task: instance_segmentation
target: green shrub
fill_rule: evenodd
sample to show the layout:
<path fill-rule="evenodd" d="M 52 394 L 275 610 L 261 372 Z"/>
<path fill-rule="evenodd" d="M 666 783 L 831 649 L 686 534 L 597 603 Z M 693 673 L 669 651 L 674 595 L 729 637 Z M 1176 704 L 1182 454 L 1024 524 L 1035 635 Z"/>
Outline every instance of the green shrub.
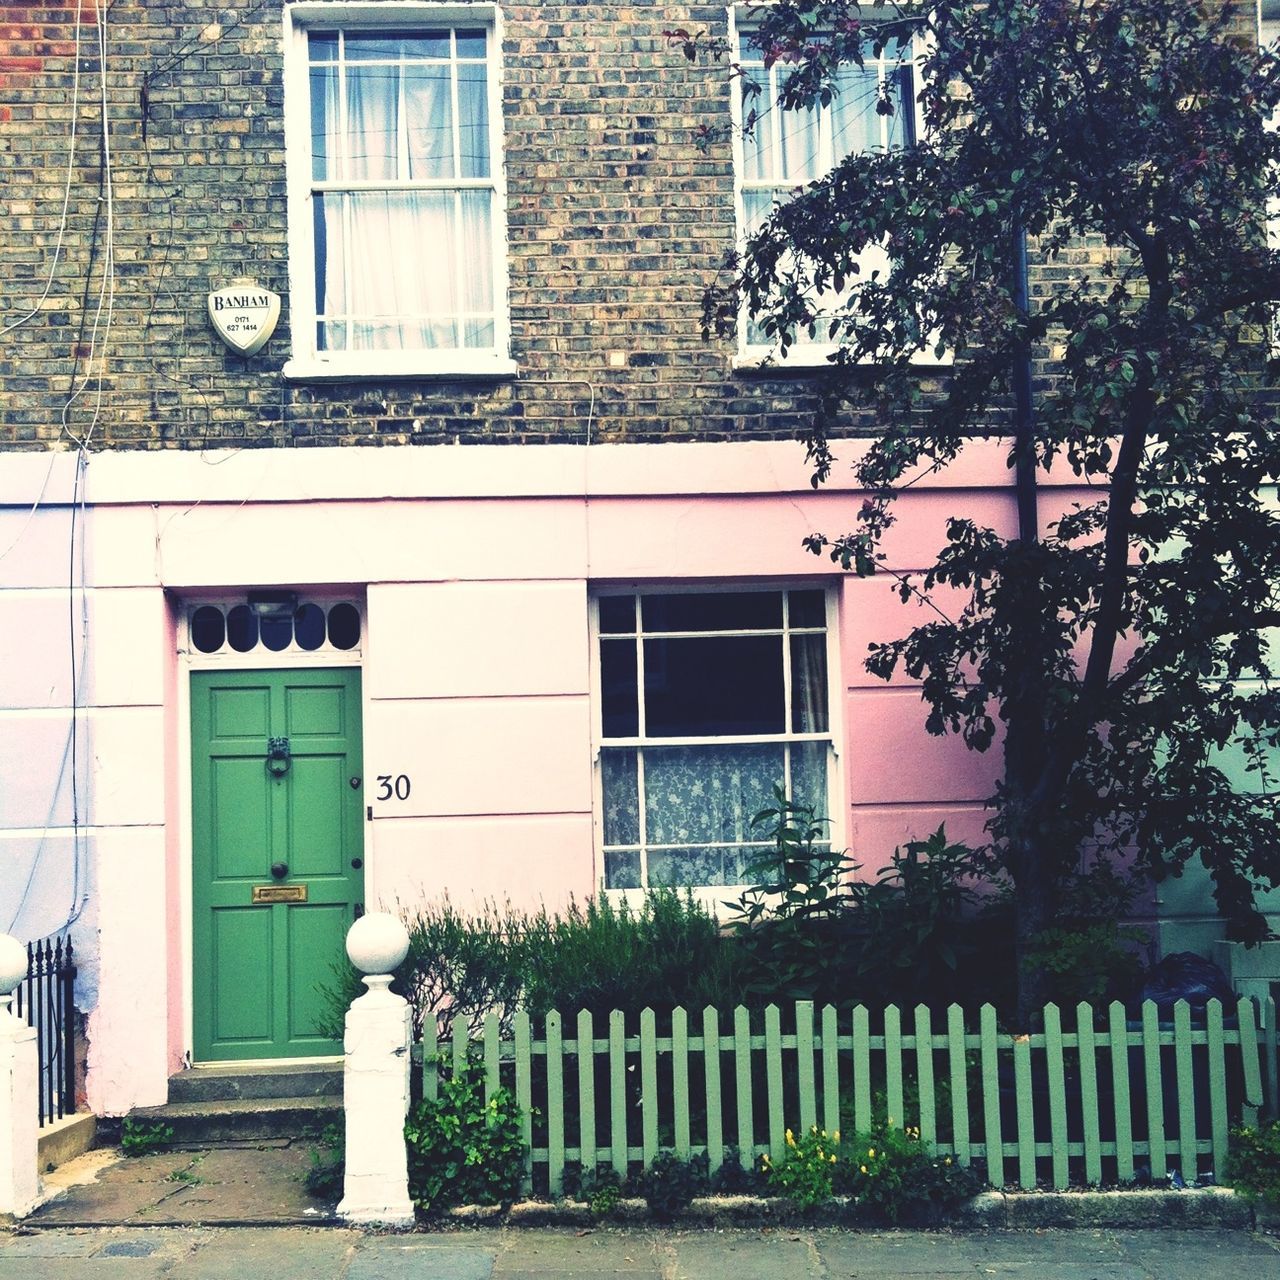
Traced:
<path fill-rule="evenodd" d="M 625 1181 L 611 1165 L 603 1165 L 584 1170 L 578 1164 L 565 1168 L 565 1193 L 567 1198 L 585 1204 L 594 1216 L 607 1217 L 615 1210 L 623 1195 Z"/>
<path fill-rule="evenodd" d="M 1231 1130 L 1230 1144 L 1225 1173 L 1226 1182 L 1250 1202 L 1261 1202 L 1270 1207 L 1280 1209 L 1280 1121 L 1271 1121 L 1257 1128 L 1248 1126 Z"/>
<path fill-rule="evenodd" d="M 694 1198 L 710 1190 L 707 1155 L 696 1156 L 689 1160 L 682 1160 L 671 1151 L 665 1150 L 658 1153 L 650 1165 L 635 1176 L 632 1184 L 637 1194 L 647 1202 L 652 1217 L 658 1222 L 670 1222 L 689 1206 Z"/>
<path fill-rule="evenodd" d="M 409 1190 L 412 1200 L 426 1214 L 457 1204 L 511 1204 L 522 1184 L 526 1148 L 521 1133 L 521 1114 L 510 1091 L 501 1088 L 486 1102 L 483 1069 L 471 1064 L 440 1080 L 438 1099 L 424 1099 L 411 1110 L 405 1128 L 408 1157 Z"/>
<path fill-rule="evenodd" d="M 786 1132 L 787 1151 L 782 1162 L 775 1164 L 767 1153 L 761 1157 L 761 1165 L 770 1190 L 786 1197 L 802 1208 L 812 1208 L 831 1199 L 836 1185 L 840 1147 L 840 1132 L 830 1133 L 813 1125 L 808 1133 L 797 1140 L 789 1128 Z"/>
<path fill-rule="evenodd" d="M 854 1197 L 858 1210 L 874 1220 L 912 1223 L 935 1222 L 977 1191 L 981 1184 L 977 1175 L 946 1157 L 938 1157 L 919 1139 L 919 1130 L 881 1126 L 867 1134 L 857 1135 L 842 1152 L 836 1180 L 837 1189 Z"/>
<path fill-rule="evenodd" d="M 572 900 L 561 915 L 539 914 L 528 921 L 523 954 L 523 1006 L 532 1016 L 541 1018 L 553 1008 L 570 1015 L 584 1008 L 601 1017 L 616 1009 L 632 1015 L 649 1006 L 656 1010 L 682 1006 L 692 1009 L 711 1003 L 734 1003 L 732 959 L 720 945 L 719 926 L 690 892 L 651 890 L 637 909 L 601 896 L 580 904 Z"/>
<path fill-rule="evenodd" d="M 338 1200 L 343 1193 L 345 1166 L 344 1135 L 336 1125 L 330 1125 L 323 1130 L 314 1146 L 310 1150 L 311 1165 L 304 1179 L 304 1186 L 310 1195 L 324 1200 Z"/>
<path fill-rule="evenodd" d="M 121 1141 L 120 1145 L 124 1154 L 130 1157 L 137 1157 L 153 1154 L 170 1143 L 175 1135 L 172 1126 L 162 1122 L 147 1122 L 132 1116 L 126 1116 L 122 1122 Z"/>

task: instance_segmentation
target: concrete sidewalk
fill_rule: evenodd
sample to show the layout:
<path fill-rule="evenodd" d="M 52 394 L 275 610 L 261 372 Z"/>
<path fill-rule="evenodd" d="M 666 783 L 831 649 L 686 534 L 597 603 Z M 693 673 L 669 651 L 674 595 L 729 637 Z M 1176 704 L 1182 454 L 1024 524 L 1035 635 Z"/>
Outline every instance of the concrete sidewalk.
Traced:
<path fill-rule="evenodd" d="M 1041 1280 L 1273 1280 L 1280 1275 L 1280 1244 L 1242 1232 L 1138 1232 L 854 1233 L 837 1230 L 732 1230 L 689 1232 L 637 1229 L 475 1230 L 436 1234 L 368 1235 L 346 1229 L 284 1228 L 171 1228 L 43 1231 L 0 1237 L 0 1280 L 259 1280 L 587 1280 L 834 1280 L 838 1278 L 889 1280 Z"/>

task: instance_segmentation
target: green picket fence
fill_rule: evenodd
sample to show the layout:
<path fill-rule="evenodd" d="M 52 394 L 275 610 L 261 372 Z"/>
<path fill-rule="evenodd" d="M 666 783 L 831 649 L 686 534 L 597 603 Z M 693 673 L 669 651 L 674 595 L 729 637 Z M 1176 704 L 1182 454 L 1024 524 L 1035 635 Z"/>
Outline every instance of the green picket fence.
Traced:
<path fill-rule="evenodd" d="M 922 1140 L 964 1165 L 980 1160 L 992 1185 L 1054 1186 L 1133 1181 L 1143 1165 L 1156 1180 L 1178 1170 L 1189 1184 L 1202 1172 L 1222 1170 L 1231 1123 L 1256 1123 L 1260 1110 L 1277 1111 L 1276 1010 L 1274 1001 L 1242 1000 L 1227 1013 L 1215 999 L 1196 1018 L 1181 1000 L 1167 1022 L 1149 1001 L 1134 1022 L 1118 1002 L 1100 1011 L 1083 1002 L 1066 1016 L 1052 1003 L 1044 1009 L 1043 1030 L 1026 1036 L 1002 1032 L 992 1006 L 983 1005 L 974 1026 L 957 1005 L 938 1015 L 922 1004 L 905 1021 L 900 1009 L 840 1011 L 806 1002 L 756 1011 L 676 1010 L 662 1018 L 647 1009 L 630 1026 L 619 1011 L 600 1024 L 585 1010 L 569 1021 L 554 1011 L 535 1027 L 527 1014 L 515 1014 L 509 1039 L 491 1014 L 475 1039 L 460 1022 L 449 1039 L 424 1045 L 424 1096 L 437 1096 L 439 1062 L 482 1062 L 487 1095 L 509 1087 L 521 1108 L 526 1146 L 526 1187 L 561 1193 L 567 1164 L 610 1165 L 621 1174 L 650 1161 L 666 1146 L 685 1158 L 705 1152 L 713 1176 L 731 1158 L 748 1167 L 764 1152 L 783 1158 L 788 1128 L 865 1133 L 875 1120 L 918 1129 Z"/>

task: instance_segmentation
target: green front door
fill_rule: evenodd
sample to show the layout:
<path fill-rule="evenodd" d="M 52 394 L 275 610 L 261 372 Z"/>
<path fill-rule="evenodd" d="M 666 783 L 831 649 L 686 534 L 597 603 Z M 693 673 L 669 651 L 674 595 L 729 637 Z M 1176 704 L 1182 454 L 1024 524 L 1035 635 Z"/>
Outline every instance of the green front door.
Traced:
<path fill-rule="evenodd" d="M 334 986 L 332 966 L 343 954 L 345 934 L 363 897 L 361 776 L 360 672 L 348 668 L 283 671 L 222 671 L 192 673 L 194 1054 L 197 1061 L 335 1055 L 342 1044 L 321 1030 L 333 1021 L 322 987 Z"/>

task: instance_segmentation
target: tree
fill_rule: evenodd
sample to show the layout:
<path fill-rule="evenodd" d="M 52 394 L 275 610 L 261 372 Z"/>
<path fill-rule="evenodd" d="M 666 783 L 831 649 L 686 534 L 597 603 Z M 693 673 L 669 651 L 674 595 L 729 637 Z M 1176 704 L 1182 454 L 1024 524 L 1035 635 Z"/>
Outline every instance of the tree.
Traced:
<path fill-rule="evenodd" d="M 767 63 L 787 66 L 782 107 L 831 101 L 837 68 L 916 30 L 920 141 L 907 149 L 854 154 L 776 209 L 735 263 L 732 284 L 707 295 L 708 319 L 728 330 L 745 306 L 785 348 L 801 330 L 837 344 L 808 443 L 818 484 L 833 467 L 832 437 L 849 431 L 851 410 L 870 411 L 876 437 L 855 470 L 868 495 L 849 534 L 810 537 L 810 548 L 865 576 L 881 570 L 896 495 L 925 467 L 946 467 L 974 434 L 1007 437 L 1019 528 L 1011 538 L 956 514 L 935 562 L 918 580 L 896 583 L 904 599 L 944 587 L 962 592 L 964 607 L 873 649 L 866 665 L 885 678 L 900 665 L 922 682 L 929 732 L 958 734 L 975 751 L 1003 743 L 1003 773 L 992 802 L 985 857 L 1012 882 L 1023 1020 L 1044 992 L 1027 958 L 1079 885 L 1083 867 L 1100 875 L 1166 877 L 1201 858 L 1232 936 L 1254 942 L 1268 931 L 1254 904 L 1255 886 L 1280 879 L 1280 826 L 1267 752 L 1280 745 L 1280 706 L 1265 629 L 1280 624 L 1280 518 L 1267 488 L 1280 472 L 1280 429 L 1259 388 L 1272 302 L 1280 297 L 1280 260 L 1266 245 L 1265 208 L 1276 189 L 1280 144 L 1265 123 L 1280 100 L 1280 67 L 1229 7 L 1176 0 L 937 0 L 926 8 L 792 0 L 765 9 L 757 38 Z M 1075 245 L 1100 247 L 1099 263 L 1027 296 L 1018 262 L 1029 237 L 1035 260 L 1052 263 Z M 1065 466 L 1100 495 L 1058 519 L 1043 520 L 1037 509 L 1037 476 Z M 1259 795 L 1232 789 L 1218 754 L 1235 743 L 1250 750 Z M 917 365 L 922 348 L 951 359 L 939 392 L 925 394 Z M 876 245 L 888 249 L 888 267 L 862 273 L 859 258 Z"/>

